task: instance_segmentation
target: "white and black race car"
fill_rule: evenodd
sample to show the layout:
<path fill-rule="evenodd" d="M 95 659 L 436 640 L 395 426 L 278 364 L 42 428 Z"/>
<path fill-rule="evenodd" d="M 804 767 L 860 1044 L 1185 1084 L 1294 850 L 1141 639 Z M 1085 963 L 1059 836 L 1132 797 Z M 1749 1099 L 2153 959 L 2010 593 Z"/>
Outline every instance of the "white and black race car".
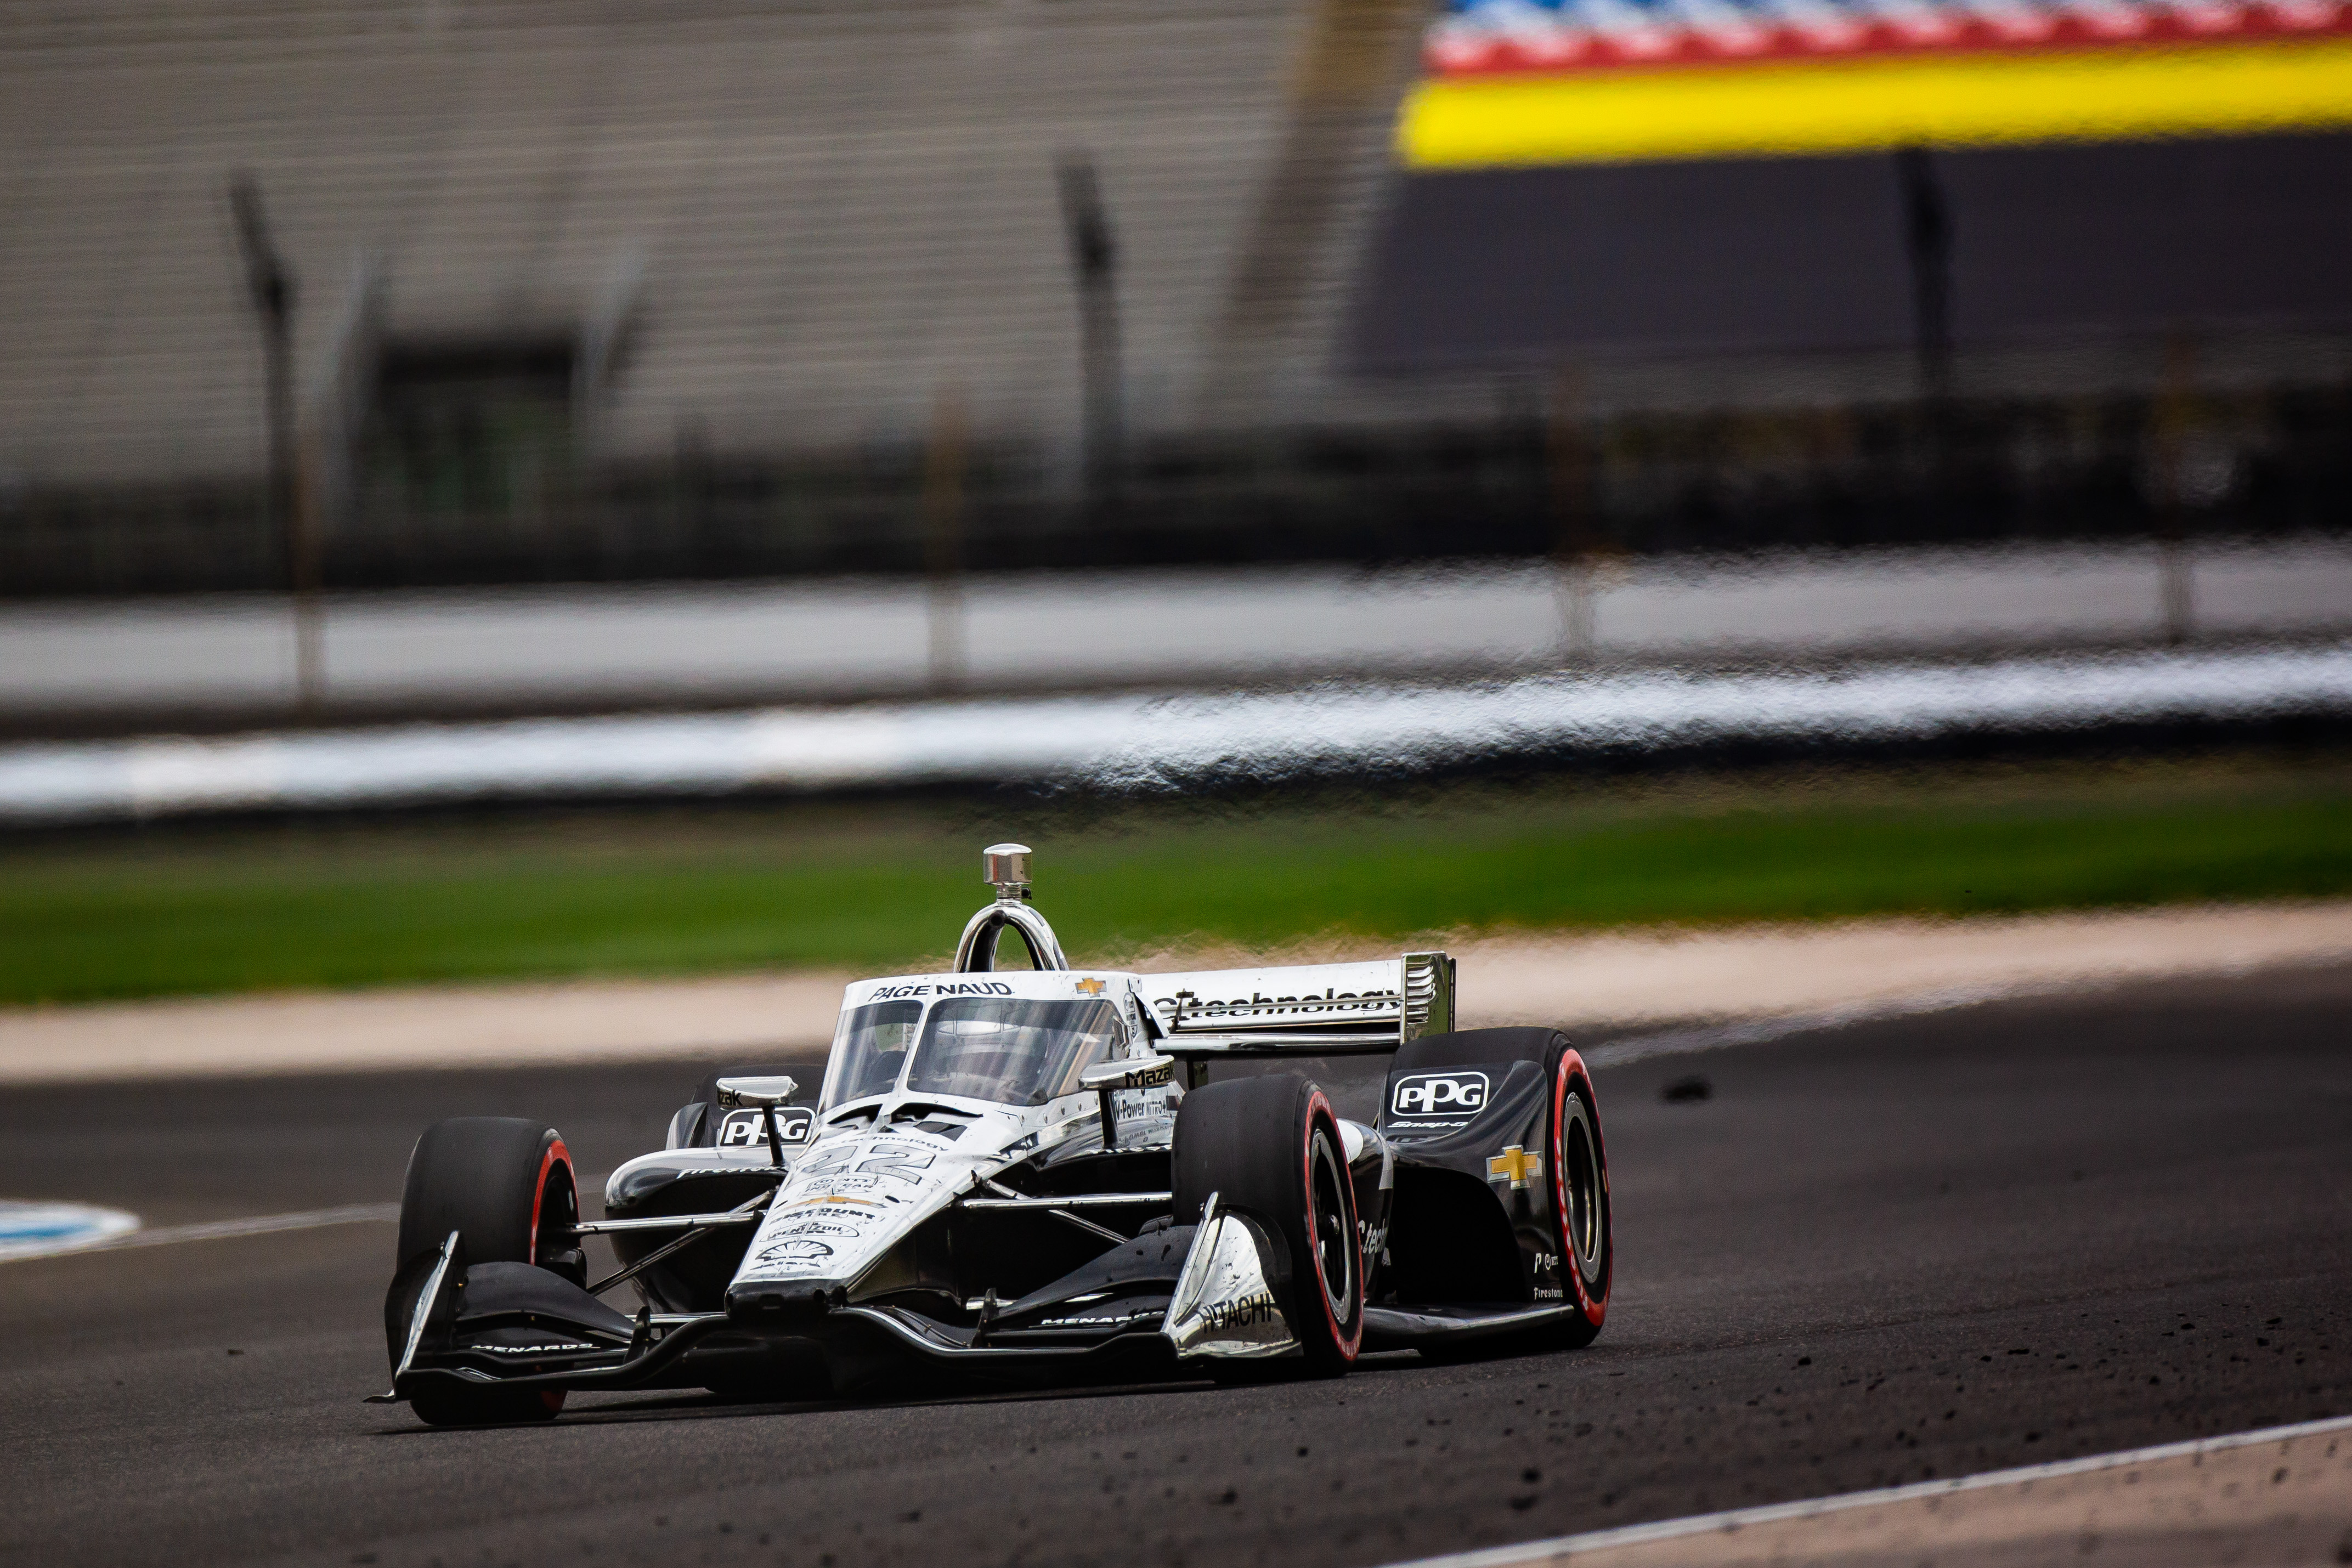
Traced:
<path fill-rule="evenodd" d="M 1370 962 L 1163 975 L 1073 968 L 1028 896 L 1027 850 L 1001 844 L 985 852 L 998 896 L 966 925 L 952 971 L 852 983 L 816 1094 L 772 1071 L 718 1075 L 673 1117 L 667 1145 L 613 1172 L 601 1220 L 583 1218 L 572 1156 L 555 1130 L 527 1118 L 451 1118 L 428 1129 L 410 1157 L 386 1325 L 395 1400 L 435 1425 L 550 1418 L 570 1390 L 693 1386 L 751 1396 L 848 1390 L 897 1372 L 1255 1377 L 1342 1374 L 1361 1351 L 1413 1347 L 1442 1354 L 1480 1342 L 1581 1346 L 1602 1327 L 1613 1268 L 1605 1153 L 1591 1073 L 1563 1034 L 1543 1027 L 1453 1030 L 1454 963 L 1434 951 Z M 582 1243 L 608 1236 L 621 1267 L 591 1282 Z M 997 969 L 1000 944 L 1026 947 L 1030 968 Z M 625 1284 L 638 1299 L 633 1314 L 601 1299 Z"/>

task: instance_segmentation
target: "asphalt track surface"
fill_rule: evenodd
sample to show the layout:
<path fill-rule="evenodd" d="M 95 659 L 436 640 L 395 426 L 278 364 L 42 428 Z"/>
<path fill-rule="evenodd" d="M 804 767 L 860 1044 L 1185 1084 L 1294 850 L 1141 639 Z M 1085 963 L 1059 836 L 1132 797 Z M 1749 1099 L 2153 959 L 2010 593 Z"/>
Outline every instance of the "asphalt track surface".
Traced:
<path fill-rule="evenodd" d="M 358 1398 L 386 1382 L 380 1320 L 393 1229 L 371 1223 L 0 1265 L 0 1561 L 32 1563 L 735 1563 L 1357 1564 L 2017 1465 L 2352 1412 L 2352 970 L 2339 967 L 2004 1003 L 1631 1063 L 1599 1073 L 1622 1250 L 1609 1327 L 1591 1350 L 1435 1365 L 1409 1354 L 1366 1362 L 1347 1380 L 1228 1390 L 1195 1384 L 746 1406 L 668 1392 L 579 1397 L 555 1426 L 436 1432 Z M 434 1115 L 474 1111 L 545 1114 L 593 1173 L 649 1145 L 696 1074 L 677 1066 L 16 1090 L 0 1100 L 0 1196 L 115 1204 L 163 1226 L 394 1198 L 409 1143 Z M 1669 1103 L 1661 1090 L 1698 1073 L 1711 1096 Z"/>

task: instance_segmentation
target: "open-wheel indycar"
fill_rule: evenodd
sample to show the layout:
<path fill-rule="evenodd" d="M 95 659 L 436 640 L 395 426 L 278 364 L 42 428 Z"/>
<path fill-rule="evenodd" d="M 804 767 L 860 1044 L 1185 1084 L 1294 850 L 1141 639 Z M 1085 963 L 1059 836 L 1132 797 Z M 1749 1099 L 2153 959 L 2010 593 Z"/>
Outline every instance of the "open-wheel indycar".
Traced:
<path fill-rule="evenodd" d="M 463 1117 L 434 1124 L 410 1157 L 385 1323 L 395 1400 L 435 1425 L 549 1418 L 570 1390 L 693 1386 L 744 1394 L 845 1391 L 883 1376 L 952 1368 L 1005 1375 L 1253 1377 L 1342 1374 L 1361 1352 L 1412 1347 L 1439 1354 L 1485 1340 L 1581 1346 L 1601 1329 L 1613 1270 L 1606 1157 L 1591 1073 L 1563 1034 L 1543 1027 L 1454 1030 L 1454 963 L 1435 951 L 1376 961 L 1178 974 L 1074 968 L 1028 895 L 1027 850 L 999 844 L 984 856 L 998 895 L 966 925 L 952 971 L 852 983 L 816 1092 L 771 1071 L 715 1075 L 671 1120 L 667 1144 L 611 1173 L 601 1218 L 583 1218 L 572 1157 L 556 1131 L 530 1119 Z M 620 1267 L 590 1281 L 584 1241 L 607 1236 Z M 998 969 L 999 948 L 1025 949 L 1029 968 Z M 631 1311 L 603 1299 L 626 1285 Z"/>

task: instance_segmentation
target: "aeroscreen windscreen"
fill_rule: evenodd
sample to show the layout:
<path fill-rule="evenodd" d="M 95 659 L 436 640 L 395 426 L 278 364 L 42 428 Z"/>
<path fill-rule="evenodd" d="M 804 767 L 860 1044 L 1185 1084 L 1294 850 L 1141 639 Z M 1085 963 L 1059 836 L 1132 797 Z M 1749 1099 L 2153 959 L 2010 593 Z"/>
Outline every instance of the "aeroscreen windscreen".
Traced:
<path fill-rule="evenodd" d="M 1107 1002 L 989 998 L 950 999 L 934 1005 L 906 1084 L 908 1092 L 965 1097 L 1016 1105 L 1036 1105 L 1076 1089 L 1082 1069 L 1107 1059 L 1118 1032 L 1116 1010 Z"/>

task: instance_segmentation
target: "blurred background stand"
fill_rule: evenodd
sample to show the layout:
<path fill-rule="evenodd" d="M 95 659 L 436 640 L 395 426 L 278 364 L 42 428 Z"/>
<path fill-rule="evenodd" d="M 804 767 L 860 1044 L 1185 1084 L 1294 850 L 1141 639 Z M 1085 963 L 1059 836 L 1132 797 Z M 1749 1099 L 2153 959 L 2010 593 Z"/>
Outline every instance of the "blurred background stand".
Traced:
<path fill-rule="evenodd" d="M 295 593 L 294 708 L 317 716 L 394 625 L 449 626 L 467 595 L 511 591 L 499 625 L 539 624 L 529 601 L 690 584 L 713 628 L 748 601 L 919 603 L 908 675 L 893 620 L 863 672 L 772 689 L 870 690 L 1017 678 L 986 644 L 981 593 L 1035 572 L 1034 602 L 1079 615 L 1046 573 L 1138 603 L 1192 571 L 1235 573 L 1221 608 L 1279 581 L 1300 608 L 1248 624 L 1253 668 L 1323 658 L 1326 571 L 1543 579 L 1548 659 L 1659 646 L 1637 612 L 1664 583 L 1746 562 L 1809 602 L 1842 552 L 1942 560 L 1964 602 L 1989 579 L 2055 591 L 2076 552 L 2167 563 L 2131 625 L 2185 640 L 2223 623 L 2206 562 L 2341 537 L 2352 523 L 2352 8 L 2216 0 L 2192 29 L 2154 0 L 2022 12 L 1970 0 L 1855 9 L 1851 26 L 1806 28 L 1763 3 L 1654 15 L 1664 54 L 1633 58 L 1598 0 L 1220 0 L 1171 12 L 1122 0 L 950 0 L 919 8 L 709 0 L 577 21 L 516 0 L 442 7 L 404 29 L 363 0 L 200 8 L 126 0 L 27 12 L 0 27 L 0 134 L 16 152 L 0 305 L 21 328 L 0 362 L 0 590 L 13 616 L 173 628 L 216 595 Z M 1921 71 L 1967 89 L 1929 102 L 1902 89 Z M 1142 629 L 1135 669 L 1179 670 Z M 1619 103 L 1606 146 L 1578 103 Z M 368 665 L 439 668 L 430 646 Z"/>

